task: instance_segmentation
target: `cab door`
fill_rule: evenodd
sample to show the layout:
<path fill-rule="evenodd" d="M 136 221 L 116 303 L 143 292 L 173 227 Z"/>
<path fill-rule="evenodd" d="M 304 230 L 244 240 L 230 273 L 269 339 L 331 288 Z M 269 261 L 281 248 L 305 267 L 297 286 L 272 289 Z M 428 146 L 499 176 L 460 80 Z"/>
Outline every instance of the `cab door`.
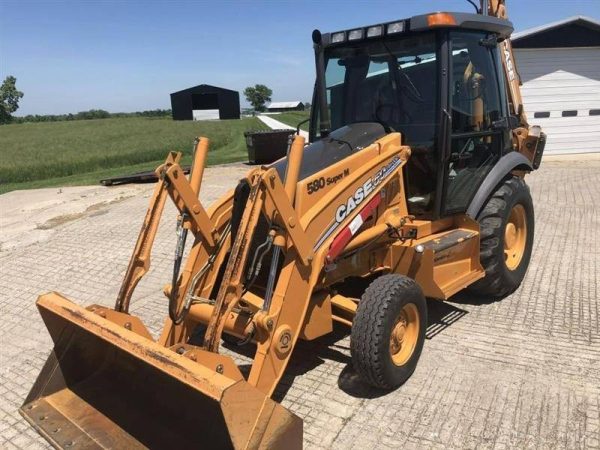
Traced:
<path fill-rule="evenodd" d="M 507 105 L 500 82 L 500 61 L 493 37 L 485 32 L 449 32 L 449 109 L 451 131 L 449 147 L 446 152 L 446 161 L 444 169 L 444 195 L 441 207 L 442 216 L 465 212 L 474 195 L 486 176 L 505 150 L 505 143 L 510 142 L 507 138 L 507 128 L 500 126 L 507 121 L 500 120 L 507 115 Z"/>

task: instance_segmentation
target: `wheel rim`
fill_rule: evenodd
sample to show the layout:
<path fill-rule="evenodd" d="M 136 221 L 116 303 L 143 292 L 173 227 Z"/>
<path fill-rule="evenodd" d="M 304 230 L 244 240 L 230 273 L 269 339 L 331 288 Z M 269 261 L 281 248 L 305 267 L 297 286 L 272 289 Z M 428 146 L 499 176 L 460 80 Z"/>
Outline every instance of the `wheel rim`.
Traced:
<path fill-rule="evenodd" d="M 505 228 L 504 245 L 505 264 L 509 270 L 515 270 L 519 265 L 523 257 L 525 251 L 527 236 L 527 225 L 525 209 L 521 203 L 513 207 L 511 211 Z"/>
<path fill-rule="evenodd" d="M 420 323 L 419 322 L 419 313 L 415 304 L 409 303 L 403 307 L 393 326 L 390 338 L 390 354 L 395 365 L 399 366 L 403 365 L 409 360 L 413 353 L 418 339 Z"/>

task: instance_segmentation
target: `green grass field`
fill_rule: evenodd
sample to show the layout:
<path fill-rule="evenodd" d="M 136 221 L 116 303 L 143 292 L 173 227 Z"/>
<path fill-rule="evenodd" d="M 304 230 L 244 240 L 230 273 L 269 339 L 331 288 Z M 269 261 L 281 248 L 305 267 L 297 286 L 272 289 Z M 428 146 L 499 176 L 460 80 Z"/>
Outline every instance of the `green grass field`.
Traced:
<path fill-rule="evenodd" d="M 300 122 L 309 118 L 310 116 L 310 111 L 291 111 L 270 116 L 274 119 L 284 123 L 291 126 L 295 128 Z M 305 131 L 309 131 L 309 123 L 307 122 L 301 126 L 301 129 Z"/>
<path fill-rule="evenodd" d="M 256 118 L 222 121 L 174 121 L 169 118 L 117 118 L 108 119 L 16 124 L 0 126 L 0 193 L 21 189 L 69 185 L 95 184 L 102 178 L 153 169 L 164 160 L 168 152 L 174 150 L 184 152 L 184 164 L 190 163 L 194 137 L 202 135 L 212 140 L 208 158 L 209 165 L 245 160 L 247 156 L 243 131 L 268 128 Z"/>

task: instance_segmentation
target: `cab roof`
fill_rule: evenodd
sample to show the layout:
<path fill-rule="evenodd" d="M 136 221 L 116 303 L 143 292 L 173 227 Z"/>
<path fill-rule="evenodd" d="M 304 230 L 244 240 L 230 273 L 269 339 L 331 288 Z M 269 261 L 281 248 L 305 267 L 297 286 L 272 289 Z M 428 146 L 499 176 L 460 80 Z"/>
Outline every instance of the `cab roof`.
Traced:
<path fill-rule="evenodd" d="M 509 37 L 514 28 L 510 21 L 487 15 L 458 12 L 434 12 L 400 20 L 333 32 L 320 34 L 316 29 L 314 35 L 320 36 L 320 44 L 326 47 L 375 39 L 385 37 L 397 37 L 407 33 L 443 28 L 462 29 L 484 31 L 497 34 L 501 40 Z"/>

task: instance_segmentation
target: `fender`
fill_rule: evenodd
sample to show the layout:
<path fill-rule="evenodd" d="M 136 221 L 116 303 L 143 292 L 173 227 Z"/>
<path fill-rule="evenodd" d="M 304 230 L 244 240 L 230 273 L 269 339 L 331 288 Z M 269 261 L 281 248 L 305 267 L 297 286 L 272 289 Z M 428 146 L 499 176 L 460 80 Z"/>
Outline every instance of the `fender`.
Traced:
<path fill-rule="evenodd" d="M 512 171 L 516 169 L 528 171 L 534 170 L 532 164 L 524 155 L 515 151 L 513 151 L 501 157 L 501 158 L 488 174 L 479 188 L 468 207 L 466 213 L 471 218 L 476 219 L 484 204 L 492 193 L 497 187 L 500 182 Z"/>

